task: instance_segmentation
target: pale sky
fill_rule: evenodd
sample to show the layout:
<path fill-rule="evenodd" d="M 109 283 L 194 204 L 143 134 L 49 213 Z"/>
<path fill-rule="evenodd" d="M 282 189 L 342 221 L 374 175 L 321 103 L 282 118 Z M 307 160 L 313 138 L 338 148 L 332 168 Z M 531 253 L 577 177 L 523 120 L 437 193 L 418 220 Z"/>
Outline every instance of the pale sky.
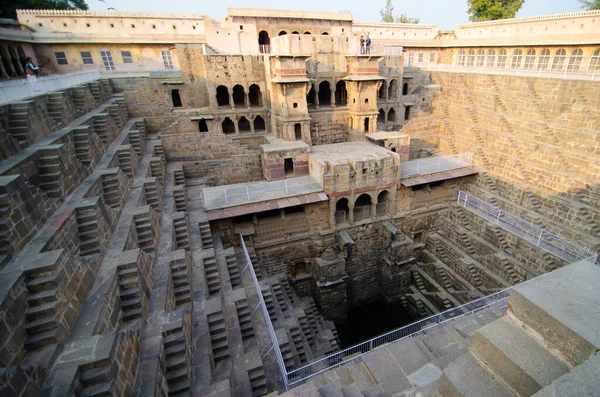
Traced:
<path fill-rule="evenodd" d="M 91 10 L 106 10 L 111 7 L 121 11 L 172 12 L 184 12 L 201 14 L 219 18 L 225 17 L 227 7 L 234 7 L 290 9 L 331 12 L 348 11 L 352 13 L 354 19 L 360 21 L 380 21 L 379 9 L 384 6 L 386 0 L 327 0 L 305 0 L 301 2 L 286 0 L 224 0 L 218 1 L 202 0 L 198 1 L 182 0 L 152 1 L 144 0 L 86 0 Z M 405 13 L 412 17 L 419 17 L 422 24 L 437 24 L 440 29 L 453 29 L 457 24 L 468 23 L 467 4 L 466 0 L 394 0 L 394 14 Z M 516 17 L 523 17 L 556 13 L 581 11 L 580 4 L 577 0 L 526 0 Z"/>

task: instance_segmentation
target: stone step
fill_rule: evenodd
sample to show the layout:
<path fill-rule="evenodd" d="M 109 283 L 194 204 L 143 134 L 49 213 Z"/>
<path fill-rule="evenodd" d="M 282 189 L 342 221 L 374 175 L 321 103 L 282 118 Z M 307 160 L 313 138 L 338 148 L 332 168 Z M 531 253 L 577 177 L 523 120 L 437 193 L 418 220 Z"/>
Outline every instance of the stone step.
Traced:
<path fill-rule="evenodd" d="M 568 371 L 568 367 L 512 321 L 503 317 L 483 327 L 474 335 L 470 349 L 475 356 L 483 362 L 521 396 L 529 396 L 534 394 Z"/>
<path fill-rule="evenodd" d="M 81 397 L 108 397 L 113 395 L 113 384 L 112 380 L 107 382 L 91 386 L 84 389 L 81 393 Z"/>
<path fill-rule="evenodd" d="M 24 347 L 28 350 L 33 350 L 59 342 L 58 341 L 58 329 L 54 328 L 34 335 L 28 335 L 25 340 Z"/>
<path fill-rule="evenodd" d="M 104 366 L 102 367 L 89 369 L 82 372 L 79 379 L 82 383 L 86 387 L 103 383 L 111 381 L 111 366 Z"/>
<path fill-rule="evenodd" d="M 40 333 L 49 330 L 57 328 L 58 315 L 55 313 L 54 315 L 46 317 L 41 318 L 34 321 L 30 321 L 25 325 L 25 330 L 28 335 L 32 335 Z"/>
<path fill-rule="evenodd" d="M 40 292 L 31 294 L 27 299 L 27 303 L 30 307 L 32 306 L 43 305 L 49 303 L 58 301 L 58 293 L 59 291 L 57 287 L 53 289 L 47 289 Z"/>
<path fill-rule="evenodd" d="M 30 306 L 25 312 L 26 319 L 29 321 L 34 321 L 38 319 L 41 319 L 45 317 L 51 317 L 56 315 L 58 303 L 56 301 L 52 302 L 34 306 Z"/>
<path fill-rule="evenodd" d="M 516 397 L 517 395 L 503 382 L 487 369 L 487 367 L 471 354 L 467 353 L 450 363 L 446 368 L 441 378 L 440 385 L 438 389 L 440 396 L 445 397 Z"/>

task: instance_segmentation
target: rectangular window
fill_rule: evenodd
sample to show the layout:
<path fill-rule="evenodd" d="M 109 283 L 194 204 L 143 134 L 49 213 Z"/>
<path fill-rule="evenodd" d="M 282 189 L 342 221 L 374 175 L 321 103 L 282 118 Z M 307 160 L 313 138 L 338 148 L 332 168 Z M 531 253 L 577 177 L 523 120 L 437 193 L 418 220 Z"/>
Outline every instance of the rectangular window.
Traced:
<path fill-rule="evenodd" d="M 68 65 L 68 61 L 65 52 L 54 52 L 55 58 L 58 65 Z"/>
<path fill-rule="evenodd" d="M 90 51 L 81 51 L 80 53 L 83 64 L 87 65 L 95 63 L 93 61 L 93 59 Z"/>
<path fill-rule="evenodd" d="M 435 53 L 433 52 L 431 53 L 430 54 L 430 58 L 429 62 L 431 63 L 435 62 Z"/>
<path fill-rule="evenodd" d="M 102 50 L 104 51 L 100 51 L 102 59 L 104 66 L 107 71 L 113 71 L 115 70 L 115 66 L 113 60 L 112 55 L 110 50 Z"/>
<path fill-rule="evenodd" d="M 124 64 L 133 63 L 133 60 L 132 55 L 130 51 L 121 51 L 121 53 L 123 61 Z"/>
<path fill-rule="evenodd" d="M 165 69 L 174 69 L 174 67 L 172 59 L 170 50 L 161 50 L 161 53 L 163 62 Z"/>
<path fill-rule="evenodd" d="M 421 63 L 422 63 L 424 58 L 424 55 L 421 51 L 418 55 L 418 62 Z"/>

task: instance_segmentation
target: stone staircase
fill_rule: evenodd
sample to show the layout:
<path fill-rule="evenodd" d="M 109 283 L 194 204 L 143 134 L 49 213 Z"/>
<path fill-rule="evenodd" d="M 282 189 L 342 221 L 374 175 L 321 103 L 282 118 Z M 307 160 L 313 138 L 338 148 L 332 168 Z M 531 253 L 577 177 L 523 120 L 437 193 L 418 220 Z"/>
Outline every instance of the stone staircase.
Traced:
<path fill-rule="evenodd" d="M 248 377 L 250 381 L 251 385 L 252 392 L 252 396 L 255 397 L 263 396 L 267 394 L 267 383 L 263 367 L 259 366 L 248 371 Z"/>
<path fill-rule="evenodd" d="M 212 236 L 210 228 L 208 221 L 204 221 L 206 222 L 202 222 L 199 224 L 200 232 L 200 237 L 203 249 L 207 249 L 215 247 L 214 246 Z"/>
<path fill-rule="evenodd" d="M 179 212 L 186 211 L 187 211 L 187 198 L 185 186 L 181 185 L 182 186 L 178 186 L 174 187 L 173 191 L 173 195 L 175 207 L 175 210 Z"/>
<path fill-rule="evenodd" d="M 176 308 L 180 308 L 192 302 L 192 291 L 190 283 L 190 274 L 188 270 L 188 266 L 185 257 L 170 261 L 170 267 L 171 277 L 173 285 L 173 292 Z"/>
<path fill-rule="evenodd" d="M 58 124 L 63 124 L 64 99 L 62 92 L 54 92 L 48 94 L 47 99 L 47 107 L 48 115 Z"/>
<path fill-rule="evenodd" d="M 118 172 L 112 173 L 106 173 L 101 176 L 102 189 L 103 193 L 103 197 L 106 204 L 113 208 L 119 208 L 121 204 L 121 194 L 119 188 L 120 183 L 118 179 Z"/>
<path fill-rule="evenodd" d="M 107 147 L 109 143 L 109 128 L 108 119 L 111 117 L 106 113 L 99 113 L 94 115 L 93 119 L 94 123 L 94 129 L 95 133 L 99 136 L 102 143 L 104 147 Z"/>
<path fill-rule="evenodd" d="M 92 397 L 112 396 L 116 391 L 114 381 L 118 375 L 118 366 L 112 365 L 113 363 L 108 360 L 103 360 L 87 365 L 81 366 L 81 373 L 79 377 L 79 382 L 81 386 L 81 396 Z"/>
<path fill-rule="evenodd" d="M 225 259 L 228 271 L 230 277 L 230 281 L 233 288 L 237 287 L 241 285 L 241 280 L 240 273 L 236 256 L 232 253 L 225 256 Z"/>
<path fill-rule="evenodd" d="M 227 333 L 224 315 L 222 311 L 212 313 L 207 316 L 211 341 L 211 346 L 213 359 L 215 366 L 221 361 L 228 359 L 230 357 Z"/>
<path fill-rule="evenodd" d="M 189 345 L 183 326 L 176 326 L 162 332 L 163 340 L 163 352 L 165 360 L 165 372 L 168 389 L 168 396 L 191 395 L 190 390 L 192 383 L 191 369 L 192 371 L 191 358 L 188 353 Z"/>
<path fill-rule="evenodd" d="M 251 313 L 249 309 L 248 304 L 246 299 L 242 299 L 235 302 L 238 320 L 243 341 L 244 340 L 252 339 L 255 335 L 254 330 L 252 323 Z"/>
<path fill-rule="evenodd" d="M 174 177 L 175 185 L 185 185 L 185 178 L 184 171 L 182 170 L 175 170 L 174 173 Z"/>
<path fill-rule="evenodd" d="M 17 141 L 21 151 L 30 145 L 27 134 L 29 130 L 29 116 L 28 114 L 29 110 L 28 103 L 13 103 L 8 116 L 8 131 L 11 137 L 12 137 Z"/>
<path fill-rule="evenodd" d="M 154 232 L 149 212 L 143 214 L 138 214 L 134 216 L 134 220 L 136 232 L 138 243 L 139 248 L 143 250 L 147 253 L 155 252 L 154 241 Z"/>
<path fill-rule="evenodd" d="M 126 148 L 118 151 L 118 162 L 119 166 L 125 175 L 126 175 L 130 178 L 133 178 L 133 166 L 132 164 L 131 153 L 128 146 Z"/>
<path fill-rule="evenodd" d="M 39 187 L 50 197 L 62 197 L 63 193 L 61 183 L 61 175 L 62 171 L 60 161 L 60 156 L 46 155 L 41 157 L 38 169 L 38 173 L 40 180 Z"/>
<path fill-rule="evenodd" d="M 456 230 L 459 239 L 462 243 L 462 245 L 466 250 L 469 255 L 473 256 L 477 254 L 477 252 L 475 248 L 471 242 L 467 233 L 466 230 L 463 230 L 459 229 L 457 230 Z"/>
<path fill-rule="evenodd" d="M 157 188 L 157 184 L 149 181 L 144 183 L 145 200 L 147 204 L 151 206 L 155 211 L 160 212 L 161 208 L 160 207 L 160 200 L 159 193 Z"/>
<path fill-rule="evenodd" d="M 183 249 L 190 250 L 190 238 L 188 230 L 187 221 L 186 216 L 181 216 L 173 220 L 173 229 L 174 239 L 176 249 Z"/>
<path fill-rule="evenodd" d="M 163 145 L 162 145 L 158 144 L 160 145 L 155 145 L 153 148 L 153 156 L 156 157 L 160 157 L 164 158 L 166 157 Z"/>
<path fill-rule="evenodd" d="M 209 296 L 217 295 L 221 290 L 220 279 L 217 267 L 217 263 L 215 257 L 211 256 L 204 259 L 204 269 L 205 275 L 208 291 Z"/>
<path fill-rule="evenodd" d="M 467 263 L 467 271 L 470 277 L 472 284 L 476 286 L 476 287 L 480 287 L 484 284 L 483 283 L 481 279 L 478 267 L 474 264 L 473 263 L 469 263 L 468 265 Z"/>
<path fill-rule="evenodd" d="M 119 294 L 122 312 L 121 317 L 124 322 L 133 321 L 143 316 L 143 309 L 142 304 L 145 297 L 144 296 L 141 277 L 136 262 L 119 267 L 118 270 Z"/>
<path fill-rule="evenodd" d="M 164 184 L 164 173 L 165 175 L 164 163 L 162 159 L 160 160 L 151 160 L 150 163 L 150 176 L 157 178 L 160 184 Z"/>
<path fill-rule="evenodd" d="M 75 155 L 81 164 L 87 166 L 91 165 L 91 157 L 90 152 L 91 148 L 90 141 L 90 136 L 86 130 L 82 129 L 76 129 L 73 133 Z"/>
<path fill-rule="evenodd" d="M 77 211 L 77 224 L 79 241 L 80 253 L 81 256 L 87 256 L 98 255 L 102 253 L 101 249 L 100 238 L 98 234 L 98 220 L 96 211 L 92 209 L 92 211 Z"/>

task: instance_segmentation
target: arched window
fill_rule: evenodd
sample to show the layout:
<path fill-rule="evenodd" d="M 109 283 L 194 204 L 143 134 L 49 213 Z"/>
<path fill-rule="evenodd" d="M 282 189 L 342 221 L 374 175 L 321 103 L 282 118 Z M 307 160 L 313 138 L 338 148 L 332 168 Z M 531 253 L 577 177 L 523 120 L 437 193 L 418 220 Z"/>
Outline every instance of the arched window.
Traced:
<path fill-rule="evenodd" d="M 370 218 L 371 214 L 371 205 L 372 203 L 371 196 L 367 194 L 362 194 L 356 199 L 353 213 L 354 217 L 354 221 L 359 221 L 365 219 Z M 367 177 L 363 174 L 363 178 Z"/>
<path fill-rule="evenodd" d="M 259 32 L 258 40 L 259 46 L 259 48 L 261 53 L 269 53 L 270 51 L 270 39 L 268 34 L 269 33 L 263 30 Z"/>
<path fill-rule="evenodd" d="M 260 116 L 256 116 L 254 120 L 254 128 L 255 132 L 265 131 L 266 128 L 264 119 Z"/>
<path fill-rule="evenodd" d="M 398 89 L 398 83 L 396 79 L 392 79 L 394 80 L 391 80 L 388 90 L 388 99 L 397 99 Z"/>
<path fill-rule="evenodd" d="M 471 68 L 472 67 L 474 66 L 475 54 L 475 53 L 473 49 L 470 49 L 468 52 L 467 63 L 467 67 Z"/>
<path fill-rule="evenodd" d="M 244 105 L 245 103 L 245 91 L 243 86 L 239 85 L 235 85 L 233 88 L 233 97 L 234 105 Z"/>
<path fill-rule="evenodd" d="M 506 49 L 500 49 L 498 53 L 497 68 L 500 69 L 505 69 L 506 67 L 507 53 Z"/>
<path fill-rule="evenodd" d="M 249 120 L 245 117 L 243 116 L 239 119 L 238 124 L 238 128 L 240 132 L 240 133 L 244 133 L 252 131 L 251 130 L 251 128 Z"/>
<path fill-rule="evenodd" d="M 221 85 L 217 87 L 216 94 L 218 105 L 219 106 L 225 106 L 230 105 L 230 100 L 229 95 L 228 88 L 222 85 Z"/>
<path fill-rule="evenodd" d="M 574 73 L 579 72 L 583 58 L 583 53 L 582 49 L 578 48 L 579 49 L 574 50 L 571 54 L 568 61 L 567 72 Z"/>
<path fill-rule="evenodd" d="M 514 49 L 513 52 L 511 60 L 511 70 L 519 70 L 521 69 L 522 57 L 522 50 L 520 49 Z"/>
<path fill-rule="evenodd" d="M 538 65 L 537 69 L 541 71 L 546 70 L 547 70 L 549 65 L 550 59 L 550 50 L 546 48 L 541 51 L 538 61 Z"/>
<path fill-rule="evenodd" d="M 524 69 L 527 70 L 533 70 L 534 68 L 536 53 L 535 49 L 528 49 L 526 53 L 524 64 Z"/>
<path fill-rule="evenodd" d="M 322 81 L 319 85 L 319 93 L 318 91 L 319 105 L 322 106 L 330 106 L 331 104 L 331 96 L 330 83 L 327 81 Z"/>
<path fill-rule="evenodd" d="M 297 31 L 293 31 L 292 34 L 297 35 L 299 35 L 299 32 Z"/>
<path fill-rule="evenodd" d="M 552 60 L 552 64 L 551 69 L 553 71 L 563 71 L 566 58 L 566 50 L 561 48 L 556 51 Z"/>
<path fill-rule="evenodd" d="M 336 106 L 345 106 L 347 103 L 347 92 L 346 88 L 345 81 L 341 80 L 343 81 L 338 81 L 336 84 L 336 89 L 335 98 Z"/>
<path fill-rule="evenodd" d="M 378 117 L 377 122 L 379 124 L 384 124 L 385 122 L 385 111 L 383 109 L 379 109 Z"/>
<path fill-rule="evenodd" d="M 322 35 L 329 35 L 327 32 L 323 32 Z"/>
<path fill-rule="evenodd" d="M 280 31 L 278 35 L 280 36 L 287 35 L 287 32 L 285 31 Z"/>
<path fill-rule="evenodd" d="M 409 87 L 408 88 L 408 83 L 405 83 L 403 84 L 402 95 L 408 95 Z"/>
<path fill-rule="evenodd" d="M 588 66 L 587 73 L 593 74 L 597 72 L 600 72 L 600 48 L 596 49 L 591 58 Z"/>
<path fill-rule="evenodd" d="M 341 198 L 336 202 L 335 223 L 338 224 L 346 223 L 348 219 L 349 207 L 349 203 L 347 198 Z"/>
<path fill-rule="evenodd" d="M 388 112 L 387 121 L 390 122 L 396 122 L 396 111 L 392 107 Z"/>
<path fill-rule="evenodd" d="M 489 68 L 493 68 L 495 67 L 496 53 L 494 49 L 490 49 L 488 52 L 486 67 Z"/>
<path fill-rule="evenodd" d="M 387 190 L 382 190 L 379 194 L 377 198 L 376 215 L 378 217 L 384 216 L 386 215 L 388 210 L 388 206 L 389 194 Z"/>
<path fill-rule="evenodd" d="M 306 96 L 307 106 L 309 107 L 315 104 L 315 91 L 314 86 L 311 86 L 311 88 Z"/>
<path fill-rule="evenodd" d="M 198 126 L 199 132 L 208 132 L 208 128 L 207 123 L 205 119 L 200 119 L 198 122 Z"/>
<path fill-rule="evenodd" d="M 378 92 L 378 100 L 385 101 L 385 96 L 387 88 L 387 82 L 384 80 L 381 85 Z"/>
<path fill-rule="evenodd" d="M 458 57 L 457 65 L 460 67 L 464 67 L 465 65 L 465 52 L 462 48 L 459 52 Z"/>
<path fill-rule="evenodd" d="M 485 53 L 483 49 L 479 49 L 477 52 L 476 57 L 476 62 L 475 66 L 478 68 L 482 68 L 484 64 L 485 57 Z"/>
<path fill-rule="evenodd" d="M 368 117 L 367 116 L 364 120 L 364 131 L 365 133 L 369 133 L 370 131 L 369 124 L 370 126 L 370 118 Z"/>
<path fill-rule="evenodd" d="M 305 31 L 304 34 L 307 35 L 311 35 L 311 32 L 307 31 Z"/>
<path fill-rule="evenodd" d="M 224 134 L 231 134 L 235 133 L 235 127 L 233 121 L 228 117 L 226 117 L 222 123 L 222 129 Z"/>
<path fill-rule="evenodd" d="M 256 106 L 260 107 L 262 104 L 262 96 L 259 85 L 253 84 L 249 87 L 249 97 L 250 105 L 252 106 Z"/>
<path fill-rule="evenodd" d="M 300 123 L 295 123 L 294 126 L 294 135 L 296 140 L 302 140 L 302 127 Z"/>

